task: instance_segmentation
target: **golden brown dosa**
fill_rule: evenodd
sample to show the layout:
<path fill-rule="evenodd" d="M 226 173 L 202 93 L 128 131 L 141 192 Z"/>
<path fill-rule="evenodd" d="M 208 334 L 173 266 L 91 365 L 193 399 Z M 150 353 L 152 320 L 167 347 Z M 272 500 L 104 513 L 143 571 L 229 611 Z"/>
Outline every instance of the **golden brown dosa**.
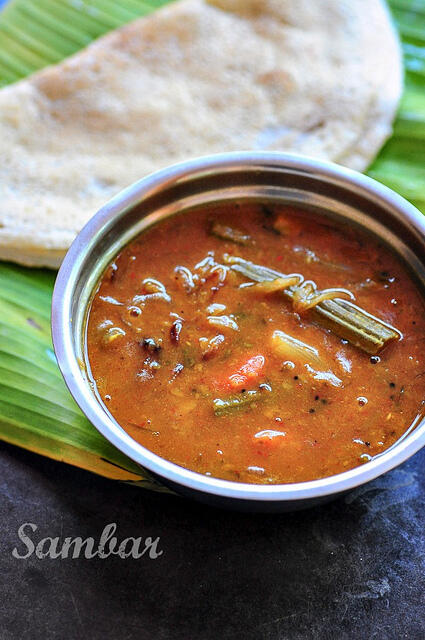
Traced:
<path fill-rule="evenodd" d="M 402 84 L 399 44 L 383 1 L 377 0 L 182 0 L 103 37 L 73 57 L 0 91 L 0 257 L 31 265 L 57 266 L 76 234 L 101 205 L 124 186 L 161 167 L 190 157 L 229 150 L 268 149 L 300 152 L 363 170 L 389 135 Z"/>

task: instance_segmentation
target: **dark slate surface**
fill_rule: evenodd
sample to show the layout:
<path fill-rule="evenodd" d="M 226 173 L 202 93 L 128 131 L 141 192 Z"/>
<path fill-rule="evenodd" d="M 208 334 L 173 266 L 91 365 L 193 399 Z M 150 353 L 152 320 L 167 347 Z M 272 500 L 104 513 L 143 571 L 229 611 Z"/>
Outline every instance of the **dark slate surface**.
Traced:
<path fill-rule="evenodd" d="M 0 640 L 59 638 L 63 640 L 86 639 L 140 640 L 279 639 L 302 640 L 423 639 L 425 635 L 424 608 L 424 541 L 425 451 L 382 478 L 333 503 L 307 511 L 280 515 L 253 515 L 224 512 L 181 499 L 118 484 L 1 443 L 0 630 Z M 46 536 L 97 537 L 107 523 L 117 522 L 117 538 L 145 536 L 160 537 L 158 548 L 164 553 L 155 560 L 112 557 L 104 559 L 39 559 L 34 555 L 26 559 L 15 559 L 11 553 L 15 546 L 21 555 L 25 550 L 16 533 L 23 522 L 33 522 L 39 529 L 30 535 L 35 543 Z"/>

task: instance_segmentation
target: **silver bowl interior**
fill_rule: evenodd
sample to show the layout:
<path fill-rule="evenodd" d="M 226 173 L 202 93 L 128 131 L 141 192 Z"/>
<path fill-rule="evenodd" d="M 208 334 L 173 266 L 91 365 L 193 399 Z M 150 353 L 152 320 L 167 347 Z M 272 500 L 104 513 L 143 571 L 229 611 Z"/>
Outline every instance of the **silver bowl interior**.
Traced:
<path fill-rule="evenodd" d="M 254 153 L 247 152 L 220 155 L 197 159 L 171 167 L 147 177 L 117 195 L 92 218 L 77 237 L 64 260 L 55 285 L 52 308 L 52 335 L 58 362 L 69 389 L 82 410 L 103 435 L 132 459 L 178 489 L 227 499 L 284 503 L 299 501 L 305 503 L 343 492 L 370 480 L 401 463 L 425 444 L 425 421 L 420 419 L 396 445 L 368 463 L 337 475 L 303 483 L 264 486 L 232 482 L 209 477 L 190 471 L 161 458 L 134 441 L 111 416 L 96 395 L 86 369 L 80 366 L 85 361 L 84 338 L 86 313 L 92 295 L 105 268 L 122 247 L 142 231 L 163 218 L 201 205 L 237 200 L 275 201 L 321 212 L 343 224 L 358 225 L 379 237 L 396 252 L 407 266 L 420 287 L 425 291 L 425 222 L 421 213 L 401 197 L 367 177 L 338 166 L 294 155 L 275 153 Z"/>

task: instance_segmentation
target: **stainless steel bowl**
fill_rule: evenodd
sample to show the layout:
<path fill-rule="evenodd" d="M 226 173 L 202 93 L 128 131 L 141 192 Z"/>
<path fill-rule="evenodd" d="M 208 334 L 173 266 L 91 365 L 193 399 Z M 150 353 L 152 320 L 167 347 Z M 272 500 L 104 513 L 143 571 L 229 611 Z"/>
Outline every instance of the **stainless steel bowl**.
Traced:
<path fill-rule="evenodd" d="M 341 167 L 300 156 L 278 153 L 245 152 L 211 156 L 193 160 L 170 167 L 145 178 L 121 192 L 102 208 L 81 231 L 68 252 L 57 277 L 52 306 L 52 329 L 54 346 L 58 362 L 68 388 L 83 412 L 104 437 L 133 460 L 178 492 L 211 504 L 248 511 L 282 511 L 302 508 L 325 501 L 373 479 L 400 464 L 425 445 L 425 420 L 419 421 L 396 445 L 368 463 L 340 474 L 309 482 L 264 486 L 222 480 L 196 473 L 165 460 L 136 442 L 125 432 L 96 397 L 86 374 L 80 365 L 84 357 L 84 337 L 86 312 L 93 291 L 106 266 L 123 246 L 148 226 L 168 216 L 205 203 L 247 199 L 264 200 L 299 205 L 360 226 L 372 232 L 391 246 L 408 265 L 421 287 L 425 287 L 425 219 L 419 211 L 398 195 L 370 178 Z"/>

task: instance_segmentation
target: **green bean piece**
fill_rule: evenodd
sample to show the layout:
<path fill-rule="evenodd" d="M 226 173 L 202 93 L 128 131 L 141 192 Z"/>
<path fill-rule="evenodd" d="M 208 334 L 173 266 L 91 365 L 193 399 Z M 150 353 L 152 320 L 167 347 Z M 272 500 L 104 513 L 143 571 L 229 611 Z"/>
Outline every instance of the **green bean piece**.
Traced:
<path fill-rule="evenodd" d="M 235 411 L 246 408 L 254 402 L 258 400 L 262 394 L 257 389 L 248 391 L 233 395 L 225 399 L 215 398 L 213 401 L 214 414 L 218 417 L 231 414 Z"/>

